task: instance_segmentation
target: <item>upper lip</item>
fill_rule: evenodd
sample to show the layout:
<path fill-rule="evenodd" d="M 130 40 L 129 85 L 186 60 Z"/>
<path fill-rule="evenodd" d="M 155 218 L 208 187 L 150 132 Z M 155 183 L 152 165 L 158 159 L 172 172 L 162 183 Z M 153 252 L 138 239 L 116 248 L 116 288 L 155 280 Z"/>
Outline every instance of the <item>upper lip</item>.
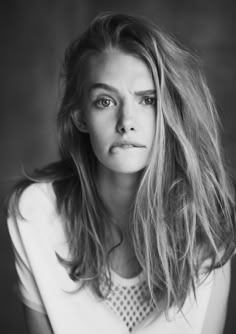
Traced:
<path fill-rule="evenodd" d="M 118 141 L 113 144 L 112 147 L 117 147 L 125 145 L 131 145 L 135 147 L 145 147 L 145 145 L 143 145 L 137 142 L 129 140 L 120 140 L 122 141 Z"/>

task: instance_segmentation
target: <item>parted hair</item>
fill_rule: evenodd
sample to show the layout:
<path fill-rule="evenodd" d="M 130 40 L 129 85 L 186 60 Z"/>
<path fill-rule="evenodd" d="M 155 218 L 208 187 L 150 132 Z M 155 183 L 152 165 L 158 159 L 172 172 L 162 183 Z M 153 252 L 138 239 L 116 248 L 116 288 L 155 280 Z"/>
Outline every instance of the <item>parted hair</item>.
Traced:
<path fill-rule="evenodd" d="M 60 160 L 40 170 L 36 170 L 33 177 L 24 180 L 17 185 L 14 192 L 14 199 L 12 207 L 16 214 L 20 195 L 31 182 L 51 182 L 56 196 L 58 214 L 63 215 L 71 259 L 59 259 L 70 269 L 70 275 L 73 280 L 81 280 L 83 285 L 90 285 L 100 297 L 99 281 L 104 272 L 104 268 L 109 268 L 110 255 L 113 249 L 107 250 L 105 243 L 106 231 L 112 228 L 119 229 L 99 195 L 96 185 L 96 171 L 97 161 L 90 143 L 89 134 L 79 131 L 75 121 L 75 112 L 79 109 L 83 111 L 83 103 L 86 98 L 85 83 L 90 57 L 100 53 L 109 48 L 117 48 L 123 52 L 137 57 L 145 62 L 151 71 L 157 94 L 156 113 L 156 128 L 152 152 L 147 166 L 143 171 L 133 203 L 129 230 L 136 256 L 145 274 L 149 289 L 149 296 L 156 306 L 161 299 L 167 298 L 167 310 L 173 305 L 182 306 L 190 290 L 195 289 L 201 270 L 208 274 L 214 269 L 222 265 L 232 256 L 235 246 L 234 190 L 223 160 L 219 134 L 220 121 L 211 95 L 202 72 L 199 60 L 167 34 L 163 32 L 148 20 L 135 16 L 109 13 L 97 16 L 83 33 L 68 46 L 65 55 L 62 78 L 64 89 L 57 122 L 59 138 Z M 106 280 L 110 283 L 109 269 Z M 121 244 L 123 234 L 119 231 Z"/>

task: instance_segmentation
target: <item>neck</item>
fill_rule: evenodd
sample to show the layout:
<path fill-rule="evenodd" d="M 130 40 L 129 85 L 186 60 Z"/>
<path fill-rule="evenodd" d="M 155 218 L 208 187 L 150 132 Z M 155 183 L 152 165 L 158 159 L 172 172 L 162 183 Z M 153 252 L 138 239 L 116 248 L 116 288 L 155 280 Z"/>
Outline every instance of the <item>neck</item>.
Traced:
<path fill-rule="evenodd" d="M 140 173 L 130 174 L 115 173 L 102 167 L 98 171 L 98 180 L 97 184 L 99 193 L 106 206 L 108 207 L 113 218 L 118 225 L 123 235 L 123 240 L 121 245 L 110 253 L 111 266 L 115 272 L 124 277 L 132 277 L 138 274 L 142 270 L 138 261 L 137 261 L 129 231 L 131 210 L 140 179 Z M 117 229 L 112 229 L 108 231 L 107 242 L 107 249 L 110 249 L 120 241 L 120 237 L 117 233 Z"/>
<path fill-rule="evenodd" d="M 113 216 L 117 223 L 125 222 L 127 220 L 137 189 L 139 182 L 140 177 L 140 173 L 129 174 L 119 173 L 115 173 L 101 166 L 98 171 L 98 190 L 101 197 Z"/>

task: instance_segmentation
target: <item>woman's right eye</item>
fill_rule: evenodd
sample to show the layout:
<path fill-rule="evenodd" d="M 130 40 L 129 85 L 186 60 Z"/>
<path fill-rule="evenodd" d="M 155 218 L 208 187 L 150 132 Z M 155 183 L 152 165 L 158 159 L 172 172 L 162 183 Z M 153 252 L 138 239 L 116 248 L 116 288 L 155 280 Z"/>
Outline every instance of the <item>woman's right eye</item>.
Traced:
<path fill-rule="evenodd" d="M 115 104 L 111 99 L 107 98 L 101 98 L 95 101 L 95 106 L 99 108 L 107 108 L 113 106 L 111 105 L 115 105 Z"/>

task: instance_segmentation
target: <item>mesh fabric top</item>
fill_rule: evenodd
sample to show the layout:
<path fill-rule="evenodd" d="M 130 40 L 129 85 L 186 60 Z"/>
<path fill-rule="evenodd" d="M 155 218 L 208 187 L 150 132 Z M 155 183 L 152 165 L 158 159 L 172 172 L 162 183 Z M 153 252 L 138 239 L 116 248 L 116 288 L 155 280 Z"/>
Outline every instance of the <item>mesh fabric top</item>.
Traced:
<path fill-rule="evenodd" d="M 154 307 L 151 303 L 148 297 L 148 286 L 146 282 L 142 273 L 135 277 L 127 279 L 122 277 L 115 273 L 116 272 L 111 271 L 111 290 L 107 296 L 108 288 L 103 280 L 100 285 L 100 289 L 103 295 L 108 297 L 105 300 L 106 303 L 113 312 L 120 317 L 127 327 L 130 333 L 133 329 L 133 328 L 148 317 L 154 309 Z"/>

